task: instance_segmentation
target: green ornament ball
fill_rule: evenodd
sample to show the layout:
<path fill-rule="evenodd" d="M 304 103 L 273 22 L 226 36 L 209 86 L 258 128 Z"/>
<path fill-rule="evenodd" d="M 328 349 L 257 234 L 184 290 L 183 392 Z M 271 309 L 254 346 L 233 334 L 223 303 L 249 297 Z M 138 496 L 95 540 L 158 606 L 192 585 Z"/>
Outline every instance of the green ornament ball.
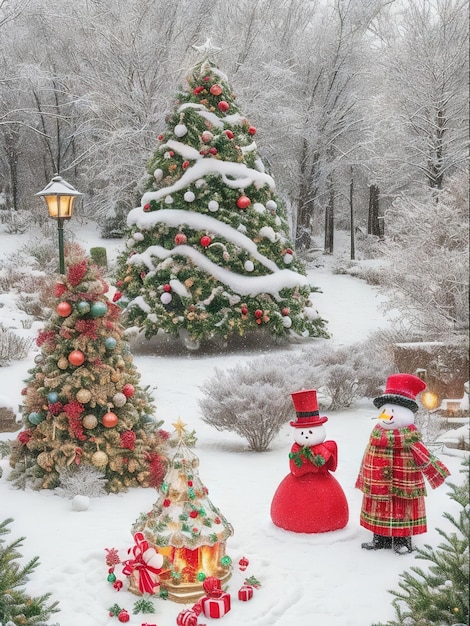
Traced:
<path fill-rule="evenodd" d="M 103 302 L 99 301 L 92 304 L 90 311 L 92 317 L 95 318 L 103 317 L 106 313 L 107 311 L 107 305 Z"/>
<path fill-rule="evenodd" d="M 220 562 L 223 567 L 228 567 L 232 564 L 232 560 L 230 556 L 226 555 L 220 559 Z"/>
<path fill-rule="evenodd" d="M 199 582 L 203 582 L 206 578 L 206 574 L 204 572 L 200 572 L 197 574 L 197 578 Z"/>
<path fill-rule="evenodd" d="M 114 583 L 116 581 L 116 577 L 114 573 L 110 573 L 107 578 L 107 581 L 111 583 Z"/>
<path fill-rule="evenodd" d="M 28 417 L 29 422 L 35 425 L 37 425 L 43 421 L 44 420 L 44 416 L 37 412 L 31 412 Z"/>
<path fill-rule="evenodd" d="M 107 350 L 113 350 L 116 348 L 117 342 L 115 338 L 113 337 L 107 337 L 105 341 L 105 346 Z"/>
<path fill-rule="evenodd" d="M 82 315 L 84 315 L 90 312 L 91 306 L 89 302 L 85 301 L 81 301 L 77 303 L 77 308 L 78 312 Z"/>

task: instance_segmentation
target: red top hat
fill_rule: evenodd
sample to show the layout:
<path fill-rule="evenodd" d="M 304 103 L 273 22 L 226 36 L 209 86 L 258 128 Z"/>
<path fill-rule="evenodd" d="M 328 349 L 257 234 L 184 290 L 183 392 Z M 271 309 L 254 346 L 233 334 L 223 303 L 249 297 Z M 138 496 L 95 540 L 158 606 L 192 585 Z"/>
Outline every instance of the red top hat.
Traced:
<path fill-rule="evenodd" d="M 384 394 L 374 399 L 374 405 L 378 408 L 387 403 L 397 404 L 408 408 L 415 412 L 419 409 L 416 400 L 416 396 L 426 388 L 426 385 L 422 379 L 416 376 L 409 374 L 394 374 L 387 379 L 386 388 Z"/>
<path fill-rule="evenodd" d="M 296 421 L 291 421 L 290 425 L 297 428 L 303 428 L 321 425 L 329 419 L 324 416 L 320 418 L 319 413 L 316 392 L 316 390 L 310 390 L 300 391 L 291 394 L 297 418 Z"/>

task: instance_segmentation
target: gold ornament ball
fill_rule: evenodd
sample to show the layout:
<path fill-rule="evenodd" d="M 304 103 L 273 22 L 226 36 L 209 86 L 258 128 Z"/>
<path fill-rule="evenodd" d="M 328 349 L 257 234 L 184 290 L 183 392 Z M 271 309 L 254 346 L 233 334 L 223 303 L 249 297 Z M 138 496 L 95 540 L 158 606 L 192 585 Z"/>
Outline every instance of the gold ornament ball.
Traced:
<path fill-rule="evenodd" d="M 98 451 L 93 454 L 91 461 L 92 459 L 92 464 L 99 469 L 105 468 L 108 463 L 108 456 L 105 452 L 101 451 Z"/>
<path fill-rule="evenodd" d="M 65 357 L 61 357 L 58 361 L 57 364 L 58 368 L 64 370 L 68 368 L 68 361 Z"/>
<path fill-rule="evenodd" d="M 88 403 L 91 399 L 92 395 L 90 391 L 87 389 L 81 389 L 77 392 L 76 397 L 76 399 L 81 403 Z"/>
<path fill-rule="evenodd" d="M 94 414 L 86 414 L 82 421 L 84 428 L 88 429 L 92 429 L 96 427 L 98 423 L 98 421 Z"/>
<path fill-rule="evenodd" d="M 119 381 L 121 377 L 121 373 L 116 371 L 113 371 L 111 375 L 111 381 L 113 382 L 117 382 Z"/>

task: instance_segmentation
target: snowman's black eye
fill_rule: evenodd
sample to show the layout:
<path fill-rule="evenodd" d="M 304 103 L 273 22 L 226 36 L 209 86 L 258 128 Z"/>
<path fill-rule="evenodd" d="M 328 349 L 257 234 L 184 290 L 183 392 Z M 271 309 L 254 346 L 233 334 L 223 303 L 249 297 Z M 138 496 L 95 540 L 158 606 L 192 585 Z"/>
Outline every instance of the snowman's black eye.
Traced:
<path fill-rule="evenodd" d="M 313 431 L 311 430 L 309 430 L 309 434 L 313 434 Z"/>

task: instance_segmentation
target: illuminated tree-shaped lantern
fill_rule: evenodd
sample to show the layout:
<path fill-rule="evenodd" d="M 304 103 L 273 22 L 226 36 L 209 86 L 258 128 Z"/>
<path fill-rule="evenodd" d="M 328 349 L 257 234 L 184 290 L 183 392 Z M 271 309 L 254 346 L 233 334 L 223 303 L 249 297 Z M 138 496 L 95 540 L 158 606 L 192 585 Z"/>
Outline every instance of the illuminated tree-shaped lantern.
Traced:
<path fill-rule="evenodd" d="M 198 472 L 199 460 L 196 454 L 189 449 L 184 440 L 184 424 L 179 419 L 174 425 L 178 435 L 176 450 L 160 489 L 160 496 L 149 513 L 141 514 L 132 527 L 132 533 L 142 533 L 149 545 L 153 547 L 165 558 L 160 576 L 160 594 L 163 590 L 170 600 L 183 603 L 195 602 L 206 594 L 202 582 L 209 576 L 214 576 L 225 582 L 231 576 L 231 559 L 226 553 L 226 541 L 233 533 L 233 528 L 208 497 L 208 490 L 201 480 Z"/>

